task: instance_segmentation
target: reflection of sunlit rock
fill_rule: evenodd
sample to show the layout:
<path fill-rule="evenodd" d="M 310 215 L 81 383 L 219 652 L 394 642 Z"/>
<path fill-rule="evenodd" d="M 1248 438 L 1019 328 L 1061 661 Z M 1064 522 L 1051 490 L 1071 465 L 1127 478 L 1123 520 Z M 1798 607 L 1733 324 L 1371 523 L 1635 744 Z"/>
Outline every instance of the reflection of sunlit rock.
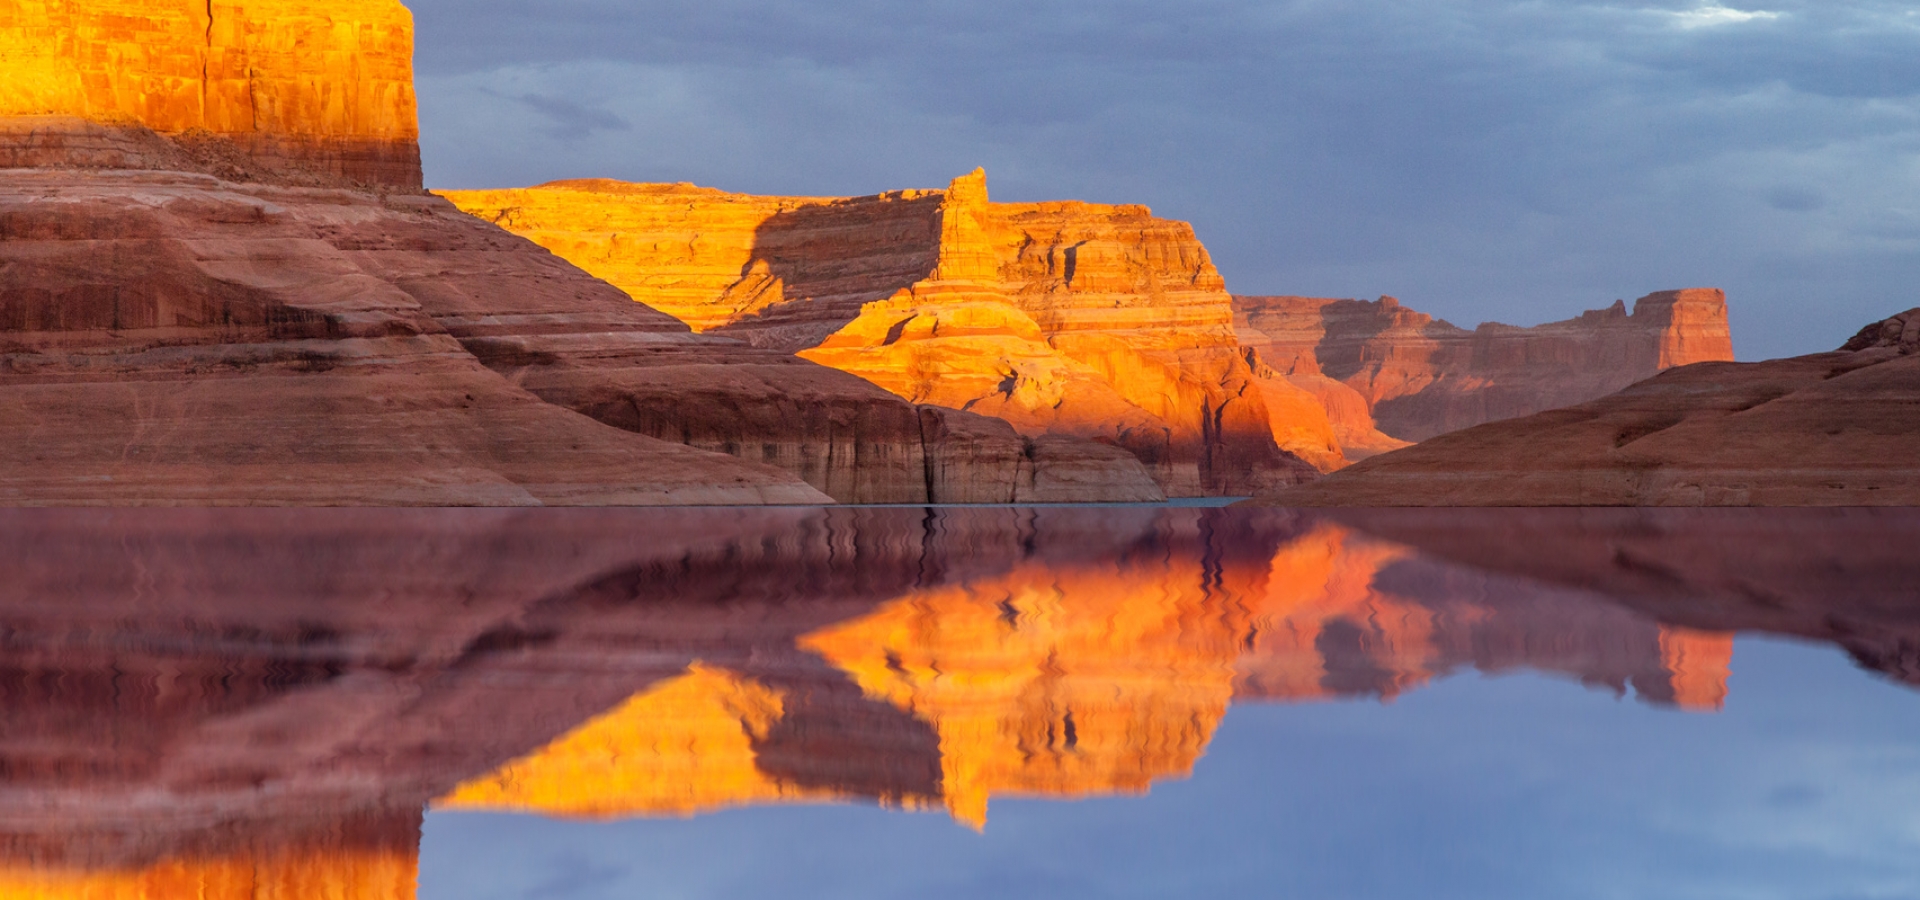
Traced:
<path fill-rule="evenodd" d="M 851 673 L 862 688 L 932 723 L 940 736 L 945 801 L 957 819 L 983 825 L 990 796 L 1070 797 L 1144 791 L 1154 779 L 1187 774 L 1204 749 L 1231 698 L 1233 643 L 1217 624 L 1221 598 L 1208 595 L 1191 558 L 1172 557 L 1116 567 L 1054 570 L 1041 565 L 1023 566 L 1007 577 L 907 596 L 871 616 L 810 635 L 802 643 Z"/>
<path fill-rule="evenodd" d="M 1660 640 L 1662 660 L 1670 674 L 1671 703 L 1681 708 L 1692 710 L 1719 710 L 1724 706 L 1734 640 L 1731 634 L 1697 632 L 1681 628 L 1663 628 Z"/>
<path fill-rule="evenodd" d="M 18 865 L 0 869 L 0 900 L 412 900 L 416 891 L 420 816 L 416 815 L 350 825 L 321 840 L 282 846 L 243 847 L 216 854 L 188 854 L 135 869 L 94 871 L 32 868 Z"/>
<path fill-rule="evenodd" d="M 736 675 L 695 665 L 687 675 L 658 686 L 580 726 L 540 750 L 455 789 L 435 805 L 447 809 L 538 809 L 546 813 L 582 816 L 689 813 L 731 805 L 801 799 L 832 799 L 834 795 L 782 783 L 756 768 L 754 741 L 763 738 L 784 713 L 781 693 Z"/>
<path fill-rule="evenodd" d="M 1290 532 L 1198 528 L 1199 517 L 1172 513 L 1161 520 L 1150 552 L 1126 553 L 1124 541 L 1104 556 L 1033 554 L 1005 573 L 909 591 L 866 615 L 814 630 L 797 642 L 849 676 L 866 698 L 912 717 L 889 722 L 860 707 L 861 696 L 837 696 L 702 664 L 442 798 L 444 808 L 530 810 L 573 816 L 680 814 L 747 803 L 862 799 L 910 807 L 942 803 L 956 819 L 980 827 L 992 797 L 1081 797 L 1144 792 L 1155 781 L 1189 775 L 1230 703 L 1396 696 L 1465 667 L 1495 673 L 1521 667 L 1561 674 L 1661 705 L 1713 710 L 1724 695 L 1730 637 L 1665 627 L 1587 596 L 1488 578 L 1423 561 L 1405 548 L 1325 523 Z M 812 694 L 810 729 L 832 720 L 853 728 L 901 729 L 923 722 L 937 735 L 937 793 L 880 792 L 818 776 L 832 765 L 771 766 L 760 750 L 794 713 L 786 699 L 799 690 Z M 832 743 L 801 743 L 802 755 L 834 753 Z"/>

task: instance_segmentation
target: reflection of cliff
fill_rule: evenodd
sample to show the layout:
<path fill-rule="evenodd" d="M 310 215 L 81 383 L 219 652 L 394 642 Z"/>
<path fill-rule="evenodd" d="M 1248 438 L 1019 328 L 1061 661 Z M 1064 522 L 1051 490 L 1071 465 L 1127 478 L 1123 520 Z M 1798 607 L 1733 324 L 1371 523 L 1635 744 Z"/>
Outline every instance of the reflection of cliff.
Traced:
<path fill-rule="evenodd" d="M 1463 667 L 1495 672 L 1524 667 L 1565 675 L 1662 705 L 1715 710 L 1723 698 L 1730 639 L 1668 628 L 1578 594 L 1560 594 L 1428 564 L 1400 548 L 1325 525 L 1299 530 L 1281 519 L 1216 529 L 1202 516 L 1167 515 L 1153 532 L 1086 559 L 1043 552 L 1001 575 L 911 591 L 869 614 L 807 634 L 799 644 L 849 675 L 865 698 L 903 711 L 935 732 L 938 776 L 925 792 L 874 798 L 912 806 L 941 803 L 958 819 L 980 826 L 994 796 L 1074 797 L 1145 791 L 1154 780 L 1189 775 L 1230 702 L 1396 695 Z M 751 683 L 704 667 L 449 795 L 449 807 L 533 809 L 560 814 L 661 814 L 760 802 L 860 798 L 860 791 L 786 783 L 759 765 L 752 748 L 782 715 L 780 677 Z"/>
<path fill-rule="evenodd" d="M 635 185 L 605 181 L 566 182 L 524 190 L 452 192 L 446 195 L 463 208 L 531 239 L 696 329 L 790 352 L 860 376 L 916 403 L 969 410 L 1005 419 L 1030 437 L 1046 434 L 1094 439 L 1131 450 L 1170 494 L 1233 493 L 1312 476 L 1311 470 L 1276 444 L 1274 423 L 1233 330 L 1231 300 L 1189 225 L 1155 218 L 1143 207 L 1075 203 L 990 203 L 983 172 L 956 179 L 946 191 L 910 191 L 853 199 L 753 197 L 682 185 Z"/>
<path fill-rule="evenodd" d="M 0 870 L 0 900 L 293 900 L 412 900 L 416 894 L 420 815 L 416 813 L 383 820 L 356 820 L 339 824 L 331 834 L 310 836 L 304 843 L 252 845 L 242 836 L 216 854 L 163 859 L 143 868 L 98 871 L 68 870 L 47 871 L 24 867 Z"/>
<path fill-rule="evenodd" d="M 1911 608 L 1913 516 L 1826 513 L 1764 518 L 1663 516 L 1650 511 L 1426 517 L 1397 512 L 1343 525 L 1280 511 L 1131 509 L 596 511 L 21 513 L 0 515 L 0 710 L 9 725 L 0 738 L 0 897 L 262 896 L 405 896 L 420 807 L 529 810 L 569 816 L 681 815 L 747 803 L 852 802 L 939 809 L 979 824 L 994 797 L 1077 797 L 1131 793 L 1193 773 L 1230 703 L 1398 696 L 1451 673 L 1532 670 L 1681 709 L 1714 709 L 1724 700 L 1733 626 L 1836 640 L 1876 669 L 1911 679 L 1920 629 Z M 1471 568 L 1412 551 L 1410 543 L 1475 563 Z"/>

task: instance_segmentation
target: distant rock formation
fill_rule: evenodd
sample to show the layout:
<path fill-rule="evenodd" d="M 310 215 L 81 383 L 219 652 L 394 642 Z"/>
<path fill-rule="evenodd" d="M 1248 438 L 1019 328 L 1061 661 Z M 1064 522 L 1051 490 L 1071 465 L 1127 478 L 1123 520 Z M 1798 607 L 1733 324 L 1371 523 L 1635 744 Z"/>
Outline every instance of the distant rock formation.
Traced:
<path fill-rule="evenodd" d="M 248 164 L 271 170 L 305 170 L 372 185 L 419 189 L 421 180 L 412 71 L 413 31 L 411 13 L 393 0 L 0 0 L 0 56 L 7 74 L 0 82 L 0 117 L 37 117 L 0 129 L 0 166 L 70 165 L 79 160 L 114 168 L 179 168 L 165 163 L 166 149 L 138 139 L 137 132 L 90 129 L 85 122 L 138 127 L 181 140 L 187 152 L 217 157 L 238 150 Z"/>
<path fill-rule="evenodd" d="M 858 375 L 913 402 L 1004 418 L 1024 435 L 1092 439 L 1126 449 L 1139 459 L 1169 495 L 1235 494 L 1312 478 L 1315 470 L 1279 445 L 1266 397 L 1233 331 L 1230 296 L 1188 224 L 1153 218 L 1145 207 L 1077 203 L 989 203 L 984 173 L 974 172 L 941 191 L 905 191 L 855 199 L 754 197 L 683 185 L 640 185 L 606 181 L 561 182 L 524 190 L 447 192 L 457 206 L 533 240 L 706 335 L 722 335 L 785 351 Z"/>
<path fill-rule="evenodd" d="M 1292 383 L 1320 398 L 1356 458 L 1395 448 L 1396 441 L 1417 441 L 1483 423 L 1594 400 L 1677 365 L 1733 359 L 1724 294 L 1712 288 L 1653 293 L 1636 301 L 1630 315 L 1624 302 L 1571 319 L 1528 328 L 1486 323 L 1471 332 L 1403 307 L 1391 296 L 1372 301 L 1295 297 L 1234 297 L 1239 338 L 1257 350 L 1262 360 Z M 1396 440 L 1380 441 L 1369 425 Z M 1372 421 L 1359 418 L 1363 408 Z"/>
<path fill-rule="evenodd" d="M 1756 363 L 1703 363 L 1673 369 L 1594 402 L 1468 429 L 1356 465 L 1314 484 L 1265 496 L 1262 503 L 1306 506 L 1896 506 L 1920 504 L 1920 308 L 1869 326 L 1836 352 Z"/>

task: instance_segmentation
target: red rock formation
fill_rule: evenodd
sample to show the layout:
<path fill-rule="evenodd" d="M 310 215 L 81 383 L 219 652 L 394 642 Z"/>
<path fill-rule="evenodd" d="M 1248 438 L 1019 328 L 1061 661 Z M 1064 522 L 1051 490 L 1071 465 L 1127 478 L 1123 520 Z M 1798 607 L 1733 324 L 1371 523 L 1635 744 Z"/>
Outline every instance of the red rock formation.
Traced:
<path fill-rule="evenodd" d="M 9 175 L 0 192 L 0 438 L 15 450 L 0 460 L 0 501 L 12 504 L 629 504 L 825 502 L 826 498 L 783 470 L 629 434 L 547 403 L 489 369 L 459 342 L 477 331 L 624 330 L 669 342 L 682 330 L 533 247 L 428 198 L 256 185 L 245 189 L 201 175 L 42 171 Z M 510 312 L 526 312 L 521 320 L 466 320 L 462 314 Z"/>
<path fill-rule="evenodd" d="M 1296 297 L 1235 297 L 1236 323 L 1241 339 L 1258 350 L 1263 361 L 1298 386 L 1319 396 L 1332 412 L 1335 425 L 1361 456 L 1396 448 L 1369 431 L 1371 424 L 1394 439 L 1419 440 L 1487 422 L 1593 400 L 1674 366 L 1733 359 L 1723 293 L 1709 288 L 1655 293 L 1637 300 L 1630 315 L 1623 302 L 1567 320 L 1524 329 L 1489 322 L 1470 332 L 1403 307 L 1391 296 L 1375 302 Z M 1359 419 L 1363 406 L 1372 422 Z"/>
<path fill-rule="evenodd" d="M 199 3 L 124 0 L 86 5 L 24 2 L 0 23 L 0 54 L 23 67 L 0 88 L 0 165 L 40 169 L 0 187 L 0 403 L 7 433 L 29 450 L 0 463 L 0 499 L 17 503 L 637 503 L 874 502 L 1159 499 L 1159 491 L 1138 464 L 1097 447 L 1049 445 L 925 419 L 920 409 L 856 377 L 773 350 L 698 334 L 528 243 L 426 198 L 345 191 L 348 181 L 418 187 L 408 13 L 391 0 L 324 5 L 294 0 Z M 639 435 L 746 459 L 747 465 L 620 434 L 574 412 Z"/>
<path fill-rule="evenodd" d="M 1311 468 L 1278 447 L 1266 399 L 1232 331 L 1230 297 L 1188 225 L 1153 218 L 1144 207 L 1076 203 L 990 204 L 983 173 L 975 172 L 942 191 L 908 191 L 856 199 L 748 197 L 684 185 L 632 185 L 603 181 L 562 182 L 528 190 L 449 192 L 456 205 L 530 238 L 704 333 L 736 337 L 852 372 L 916 403 L 968 410 L 1008 420 L 1023 434 L 1090 438 L 1130 450 L 1171 495 L 1235 493 L 1311 477 Z"/>
<path fill-rule="evenodd" d="M 396 0 L 0 0 L 0 58 L 6 59 L 7 77 L 0 85 L 0 117 L 41 117 L 33 127 L 12 126 L 0 134 L 16 165 L 35 152 L 57 151 L 60 164 L 71 164 L 70 143 L 117 155 L 110 164 L 126 168 L 153 149 L 99 141 L 99 133 L 71 127 L 74 120 L 141 126 L 164 135 L 225 142 L 268 170 L 303 169 L 365 183 L 417 189 L 421 181 L 412 75 L 412 15 Z"/>
<path fill-rule="evenodd" d="M 1673 369 L 1601 400 L 1441 436 L 1409 449 L 1367 461 L 1316 484 L 1270 495 L 1262 501 L 1280 505 L 1405 506 L 1843 506 L 1920 505 L 1920 309 L 1868 327 L 1840 351 L 1752 364 L 1704 363 Z"/>

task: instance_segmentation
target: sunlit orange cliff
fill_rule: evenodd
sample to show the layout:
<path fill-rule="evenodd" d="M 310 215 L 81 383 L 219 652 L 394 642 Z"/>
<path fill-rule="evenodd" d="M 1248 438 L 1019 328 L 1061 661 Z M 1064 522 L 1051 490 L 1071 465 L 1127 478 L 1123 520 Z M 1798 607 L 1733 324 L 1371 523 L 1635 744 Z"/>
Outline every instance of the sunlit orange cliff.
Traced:
<path fill-rule="evenodd" d="M 697 333 L 528 242 L 420 192 L 410 14 L 397 2 L 119 0 L 103 3 L 0 1 L 0 166 L 10 170 L 0 189 L 0 441 L 21 450 L 0 458 L 0 500 L 13 504 L 440 504 L 467 505 L 1161 500 L 1163 493 L 1137 458 L 1110 446 L 1068 437 L 1030 440 L 1001 420 L 910 403 L 858 377 L 775 350 Z"/>
<path fill-rule="evenodd" d="M 43 117 L 8 123 L 0 147 L 0 165 L 36 165 L 38 158 L 65 163 L 76 153 L 97 163 L 116 159 L 158 165 L 157 145 L 140 141 L 137 134 L 85 125 L 139 126 L 163 135 L 208 138 L 231 143 L 254 162 L 276 169 L 308 168 L 366 183 L 418 189 L 421 180 L 412 74 L 413 38 L 411 14 L 396 0 L 2 0 L 0 9 L 0 117 Z"/>
<path fill-rule="evenodd" d="M 1298 422 L 1277 423 L 1233 329 L 1231 300 L 1208 255 L 1187 224 L 1155 218 L 1145 207 L 1068 203 L 990 203 L 984 173 L 975 171 L 942 190 L 912 190 L 852 199 L 747 196 L 685 185 L 647 185 L 605 181 L 562 182 L 531 189 L 446 192 L 459 207 L 525 236 L 701 332 L 779 349 L 861 377 L 915 403 L 979 413 L 1005 420 L 1024 434 L 1092 438 L 1133 452 L 1170 495 L 1232 494 L 1313 477 L 1301 456 L 1339 457 L 1324 416 L 1306 439 Z"/>

